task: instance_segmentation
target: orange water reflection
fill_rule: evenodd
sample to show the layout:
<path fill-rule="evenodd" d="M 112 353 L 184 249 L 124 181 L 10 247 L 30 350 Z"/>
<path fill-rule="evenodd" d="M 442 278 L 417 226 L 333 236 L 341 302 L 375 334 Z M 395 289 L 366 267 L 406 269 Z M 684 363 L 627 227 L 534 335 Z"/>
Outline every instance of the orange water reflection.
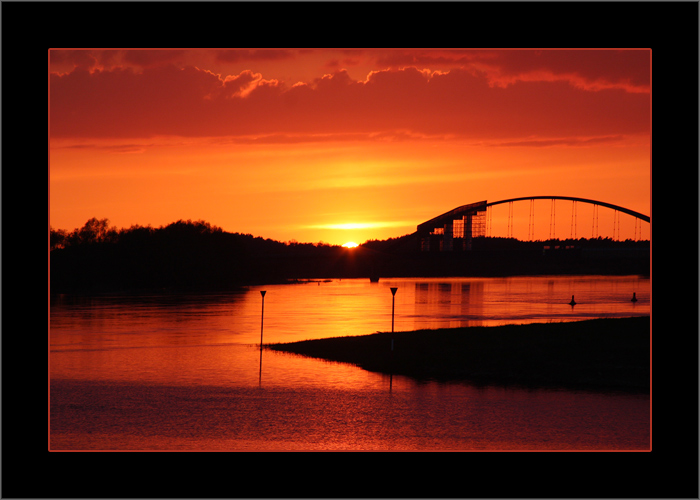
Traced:
<path fill-rule="evenodd" d="M 302 284 L 266 286 L 263 337 L 265 343 L 289 342 L 308 339 L 368 334 L 391 329 L 392 298 L 389 288 L 396 287 L 395 331 L 551 321 L 568 321 L 595 317 L 647 315 L 650 309 L 649 279 L 634 277 L 552 277 L 492 279 L 394 279 L 371 283 L 367 280 L 343 280 Z M 189 295 L 158 295 L 77 299 L 65 297 L 56 299 L 51 305 L 50 360 L 52 377 L 91 380 L 138 380 L 162 383 L 228 385 L 258 383 L 260 376 L 260 355 L 259 350 L 262 304 L 258 286 L 239 293 Z M 351 366 L 264 351 L 262 374 L 268 384 L 325 384 L 336 387 L 372 386 L 383 383 L 381 376 L 367 373 Z M 572 307 L 566 303 L 572 294 L 576 296 L 577 305 Z M 638 300 L 635 304 L 629 300 L 634 292 Z"/>
<path fill-rule="evenodd" d="M 52 382 L 51 449 L 120 449 L 267 450 L 495 450 L 646 450 L 650 444 L 648 398 L 553 391 L 515 391 L 506 389 L 430 384 L 399 391 L 291 387 L 233 388 L 63 381 Z"/>
<path fill-rule="evenodd" d="M 465 384 L 418 383 L 410 379 L 369 372 L 354 366 L 264 350 L 260 363 L 261 287 L 252 287 L 243 293 L 80 298 L 60 297 L 52 302 L 50 319 L 51 449 L 339 450 L 542 449 L 648 449 L 650 444 L 649 397 L 471 387 Z M 395 330 L 583 319 L 590 317 L 641 315 L 649 314 L 650 281 L 637 277 L 604 278 L 572 277 L 568 278 L 385 280 L 373 284 L 363 279 L 265 287 L 264 343 L 270 343 L 388 331 L 391 327 L 391 287 L 396 287 Z M 573 309 L 567 303 L 573 293 L 579 303 Z M 635 292 L 638 303 L 627 300 Z"/>

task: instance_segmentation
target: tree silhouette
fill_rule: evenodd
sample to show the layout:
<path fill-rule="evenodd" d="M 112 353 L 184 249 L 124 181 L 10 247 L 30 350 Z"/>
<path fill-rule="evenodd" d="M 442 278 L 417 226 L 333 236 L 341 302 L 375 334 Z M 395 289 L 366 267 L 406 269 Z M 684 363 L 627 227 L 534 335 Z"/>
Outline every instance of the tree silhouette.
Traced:
<path fill-rule="evenodd" d="M 109 220 L 93 218 L 71 232 L 50 227 L 50 284 L 52 293 L 179 289 L 228 289 L 248 285 L 323 278 L 358 278 L 378 274 L 382 277 L 437 276 L 489 276 L 494 275 L 590 273 L 612 274 L 649 273 L 649 242 L 617 242 L 607 238 L 526 242 L 510 238 L 474 238 L 472 252 L 418 252 L 415 233 L 381 241 L 371 239 L 352 251 L 335 244 L 282 242 L 246 234 L 227 232 L 204 221 L 180 220 L 158 228 L 136 225 L 120 230 L 109 226 Z M 553 244 L 551 251 L 543 252 L 543 246 Z M 586 248 L 599 249 L 594 252 L 582 253 Z M 619 253 L 626 248 L 634 250 Z M 567 250 L 555 250 L 556 246 Z"/>
<path fill-rule="evenodd" d="M 50 251 L 59 248 L 64 248 L 67 238 L 68 234 L 66 230 L 58 229 L 60 230 L 55 230 L 50 226 L 50 240 L 49 238 L 50 246 Z"/>

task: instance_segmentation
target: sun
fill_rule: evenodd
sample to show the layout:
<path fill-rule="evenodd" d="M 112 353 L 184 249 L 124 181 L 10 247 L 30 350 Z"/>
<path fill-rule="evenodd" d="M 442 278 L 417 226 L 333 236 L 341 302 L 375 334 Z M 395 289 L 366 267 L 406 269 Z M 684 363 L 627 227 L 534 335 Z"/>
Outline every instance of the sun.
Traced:
<path fill-rule="evenodd" d="M 358 244 L 354 242 L 348 242 L 344 244 L 341 246 L 348 248 L 354 248 L 358 246 Z"/>

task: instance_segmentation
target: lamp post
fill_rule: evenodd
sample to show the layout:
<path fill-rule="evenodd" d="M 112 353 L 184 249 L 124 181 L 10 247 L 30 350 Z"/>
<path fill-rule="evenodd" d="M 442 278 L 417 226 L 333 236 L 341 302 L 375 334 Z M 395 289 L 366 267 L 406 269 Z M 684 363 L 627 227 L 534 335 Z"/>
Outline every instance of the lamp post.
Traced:
<path fill-rule="evenodd" d="M 263 330 L 264 310 L 264 299 L 266 292 L 267 291 L 260 291 L 262 298 L 262 302 L 261 323 L 261 335 L 260 348 L 262 351 L 263 335 Z"/>
<path fill-rule="evenodd" d="M 261 329 L 260 352 L 260 358 L 259 379 L 259 384 L 261 384 L 262 361 L 263 343 L 263 331 L 264 309 L 264 299 L 266 291 L 261 290 L 260 292 L 262 297 L 262 301 L 261 322 Z"/>
<path fill-rule="evenodd" d="M 395 301 L 395 296 L 397 289 L 397 287 L 391 287 L 390 289 L 392 293 L 392 334 L 394 331 L 394 319 Z"/>
<path fill-rule="evenodd" d="M 393 384 L 393 359 L 394 353 L 393 355 L 394 349 L 394 323 L 395 301 L 395 295 L 398 288 L 396 287 L 392 287 L 390 288 L 392 295 L 392 334 L 391 343 L 390 376 L 390 391 L 392 390 Z"/>

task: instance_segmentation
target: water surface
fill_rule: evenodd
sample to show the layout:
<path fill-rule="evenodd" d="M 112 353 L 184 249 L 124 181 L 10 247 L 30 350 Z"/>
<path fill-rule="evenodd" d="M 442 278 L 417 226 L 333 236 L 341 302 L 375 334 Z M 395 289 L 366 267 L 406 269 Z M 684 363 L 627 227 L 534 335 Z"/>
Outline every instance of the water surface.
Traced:
<path fill-rule="evenodd" d="M 559 277 L 394 279 L 371 283 L 367 280 L 339 280 L 247 288 L 241 292 L 188 295 L 162 293 L 137 296 L 57 297 L 52 300 L 50 321 L 51 449 L 374 450 L 562 449 L 650 449 L 649 397 L 568 391 L 479 388 L 464 384 L 418 383 L 403 377 L 389 377 L 350 366 L 265 350 L 260 358 L 261 319 L 264 343 L 364 334 L 391 330 L 392 287 L 397 287 L 394 318 L 395 330 L 507 324 L 650 315 L 650 285 L 646 277 Z M 261 291 L 266 290 L 263 316 Z M 573 294 L 577 305 L 568 305 Z"/>

